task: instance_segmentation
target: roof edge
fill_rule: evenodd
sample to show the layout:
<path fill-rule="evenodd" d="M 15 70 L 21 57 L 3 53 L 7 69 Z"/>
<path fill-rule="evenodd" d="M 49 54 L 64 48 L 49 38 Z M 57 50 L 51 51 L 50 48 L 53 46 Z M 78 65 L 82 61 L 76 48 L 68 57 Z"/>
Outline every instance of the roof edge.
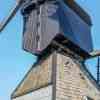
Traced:
<path fill-rule="evenodd" d="M 86 22 L 89 26 L 92 26 L 92 23 L 91 18 L 87 12 L 81 7 L 80 6 L 80 5 L 73 0 L 64 0 L 65 4 L 66 4 L 75 12 Z"/>

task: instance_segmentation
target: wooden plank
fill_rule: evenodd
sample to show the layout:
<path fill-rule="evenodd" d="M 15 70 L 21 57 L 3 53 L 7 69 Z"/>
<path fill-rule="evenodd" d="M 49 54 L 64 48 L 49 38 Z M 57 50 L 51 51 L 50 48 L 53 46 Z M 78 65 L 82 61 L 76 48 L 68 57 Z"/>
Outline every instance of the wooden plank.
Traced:
<path fill-rule="evenodd" d="M 52 55 L 50 56 L 46 59 L 34 66 L 33 64 L 33 66 L 27 74 L 19 85 L 15 90 L 12 95 L 12 98 L 18 97 L 25 94 L 38 89 L 46 86 L 52 83 Z"/>
<path fill-rule="evenodd" d="M 89 97 L 94 99 L 95 100 L 99 100 L 100 96 L 100 92 L 97 87 L 93 82 L 93 79 L 88 76 L 87 75 L 88 71 L 87 73 L 86 70 L 81 67 L 85 67 L 77 60 L 79 59 L 74 59 L 69 56 L 65 55 L 67 56 L 64 56 L 60 54 L 58 54 L 57 59 L 57 70 L 56 74 L 57 72 L 56 79 L 57 77 L 56 82 L 56 100 L 80 100 L 84 97 L 82 96 L 89 96 Z"/>
<path fill-rule="evenodd" d="M 49 86 L 48 86 L 44 88 L 42 88 L 38 90 L 25 95 L 11 100 L 52 100 L 52 85 L 51 85 Z"/>

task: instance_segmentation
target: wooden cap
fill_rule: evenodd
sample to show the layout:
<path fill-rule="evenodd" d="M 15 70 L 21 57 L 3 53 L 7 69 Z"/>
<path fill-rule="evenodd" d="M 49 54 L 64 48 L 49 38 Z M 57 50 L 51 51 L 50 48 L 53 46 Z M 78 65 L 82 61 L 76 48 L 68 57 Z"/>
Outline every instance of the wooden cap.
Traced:
<path fill-rule="evenodd" d="M 86 13 L 88 12 L 85 12 L 83 8 L 79 6 L 80 5 L 76 3 L 75 0 L 64 0 L 65 3 L 77 14 L 89 25 L 90 25 L 91 27 L 92 23 L 90 16 Z"/>

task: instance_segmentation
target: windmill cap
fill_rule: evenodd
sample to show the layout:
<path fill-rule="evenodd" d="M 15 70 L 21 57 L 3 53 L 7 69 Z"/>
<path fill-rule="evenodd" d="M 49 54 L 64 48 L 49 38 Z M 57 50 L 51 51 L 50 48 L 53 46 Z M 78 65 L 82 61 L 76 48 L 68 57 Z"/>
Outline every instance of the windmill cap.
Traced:
<path fill-rule="evenodd" d="M 80 4 L 78 4 L 73 0 L 64 0 L 65 3 L 76 13 L 89 25 L 91 26 L 92 24 L 91 18 L 90 17 L 86 11 L 85 12 L 83 8 L 78 5 Z"/>

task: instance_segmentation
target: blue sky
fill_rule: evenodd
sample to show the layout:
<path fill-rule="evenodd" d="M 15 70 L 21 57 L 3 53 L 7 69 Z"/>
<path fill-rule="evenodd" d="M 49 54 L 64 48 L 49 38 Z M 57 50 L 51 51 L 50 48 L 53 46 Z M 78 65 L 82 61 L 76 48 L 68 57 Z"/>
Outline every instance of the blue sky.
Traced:
<path fill-rule="evenodd" d="M 5 29 L 0 36 L 0 100 L 10 100 L 10 95 L 15 88 L 23 77 L 27 71 L 36 60 L 36 57 L 22 50 L 22 42 L 21 44 L 22 36 L 22 32 L 23 24 L 22 17 L 20 14 L 20 12 L 17 13 L 17 14 Z M 91 16 L 93 22 L 92 33 L 94 48 L 95 49 L 99 49 L 100 47 L 100 32 L 100 13 L 99 8 L 100 10 L 100 0 L 76 0 Z M 15 0 L 0 0 L 0 22 L 4 17 L 4 16 L 8 15 L 8 14 L 10 10 L 14 5 L 15 4 Z M 93 74 L 94 76 L 95 74 L 95 70 L 96 70 L 94 62 L 89 61 L 90 64 L 88 64 L 89 68 Z"/>

